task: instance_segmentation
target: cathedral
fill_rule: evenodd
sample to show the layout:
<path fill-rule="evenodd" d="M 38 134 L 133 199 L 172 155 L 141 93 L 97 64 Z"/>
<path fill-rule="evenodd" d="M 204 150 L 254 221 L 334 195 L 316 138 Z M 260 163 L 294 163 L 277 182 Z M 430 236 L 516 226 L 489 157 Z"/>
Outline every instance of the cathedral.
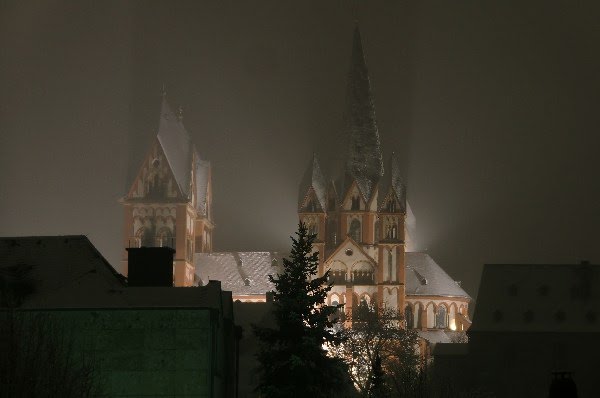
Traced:
<path fill-rule="evenodd" d="M 328 269 L 333 287 L 327 300 L 328 305 L 344 304 L 345 312 L 362 303 L 393 308 L 404 313 L 407 327 L 418 329 L 421 336 L 431 342 L 450 342 L 447 332 L 467 330 L 471 323 L 467 312 L 471 297 L 427 253 L 415 251 L 410 239 L 415 227 L 415 218 L 407 201 L 406 189 L 397 158 L 392 152 L 385 163 L 381 148 L 369 78 L 360 33 L 357 26 L 354 32 L 350 72 L 348 76 L 344 134 L 347 142 L 344 174 L 336 180 L 326 178 L 315 153 L 300 184 L 298 206 L 298 217 L 316 237 L 313 249 L 319 253 L 319 274 L 323 275 Z M 245 302 L 265 302 L 267 292 L 274 289 L 267 276 L 281 270 L 282 254 L 275 252 L 212 252 L 212 184 L 210 163 L 198 154 L 184 126 L 181 112 L 173 113 L 163 92 L 157 135 L 128 193 L 121 201 L 124 208 L 124 234 L 123 269 L 127 272 L 127 247 L 168 246 L 175 249 L 173 280 L 175 286 L 192 286 L 205 285 L 211 280 L 220 280 L 224 290 L 232 291 L 233 299 Z"/>

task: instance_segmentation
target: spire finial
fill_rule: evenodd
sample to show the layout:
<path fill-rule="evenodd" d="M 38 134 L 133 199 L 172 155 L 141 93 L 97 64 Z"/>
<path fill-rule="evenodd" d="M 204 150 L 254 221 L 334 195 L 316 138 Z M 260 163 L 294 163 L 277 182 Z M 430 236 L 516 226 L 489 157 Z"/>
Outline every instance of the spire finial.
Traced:
<path fill-rule="evenodd" d="M 358 25 L 358 1 L 356 0 L 352 2 L 354 3 L 353 4 L 352 11 L 353 17 L 355 24 L 356 28 Z"/>
<path fill-rule="evenodd" d="M 183 107 L 180 105 L 177 112 L 177 117 L 179 121 L 179 122 L 183 122 Z"/>

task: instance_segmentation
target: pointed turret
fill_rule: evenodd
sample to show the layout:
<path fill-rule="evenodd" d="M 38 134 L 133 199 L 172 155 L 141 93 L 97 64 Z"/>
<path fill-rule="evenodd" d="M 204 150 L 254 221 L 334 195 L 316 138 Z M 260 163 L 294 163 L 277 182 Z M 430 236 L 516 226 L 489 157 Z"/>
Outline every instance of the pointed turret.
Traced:
<path fill-rule="evenodd" d="M 392 207 L 395 212 L 406 213 L 406 187 L 402 179 L 400 171 L 400 165 L 397 156 L 393 152 L 386 168 L 386 172 L 380 180 L 378 198 L 378 210 L 381 211 L 385 208 L 391 212 Z M 389 201 L 392 200 L 393 204 Z"/>
<path fill-rule="evenodd" d="M 178 186 L 183 196 L 188 198 L 190 187 L 190 177 L 192 157 L 192 147 L 190 137 L 179 118 L 171 109 L 167 101 L 165 92 L 163 91 L 158 133 L 157 138 L 163 150 L 168 163 L 172 171 Z"/>
<path fill-rule="evenodd" d="M 327 185 L 326 180 L 323 175 L 320 166 L 316 153 L 314 153 L 313 158 L 302 179 L 299 190 L 299 198 L 298 209 L 312 212 L 317 210 L 324 211 L 327 207 Z M 311 202 L 312 194 L 316 200 Z"/>
<path fill-rule="evenodd" d="M 383 166 L 380 142 L 367 67 L 363 51 L 360 33 L 357 25 L 354 32 L 354 36 L 351 65 L 348 77 L 345 117 L 345 128 L 349 144 L 346 165 L 346 172 L 352 180 L 356 181 L 359 188 L 366 201 L 370 200 L 375 186 L 383 173 Z"/>

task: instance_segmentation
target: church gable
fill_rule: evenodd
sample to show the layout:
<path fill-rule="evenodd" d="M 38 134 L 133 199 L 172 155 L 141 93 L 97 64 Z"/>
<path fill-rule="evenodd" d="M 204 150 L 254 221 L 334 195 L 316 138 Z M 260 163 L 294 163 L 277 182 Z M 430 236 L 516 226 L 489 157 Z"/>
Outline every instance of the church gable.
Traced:
<path fill-rule="evenodd" d="M 366 206 L 364 198 L 359 189 L 356 182 L 352 182 L 352 183 L 346 193 L 343 203 L 342 208 L 349 211 L 356 210 L 364 210 Z"/>
<path fill-rule="evenodd" d="M 374 268 L 376 264 L 375 260 L 364 251 L 354 240 L 349 237 L 347 237 L 345 241 L 329 256 L 325 262 L 325 268 L 330 268 L 336 263 L 340 263 L 361 268 L 361 269 L 369 265 Z"/>
<path fill-rule="evenodd" d="M 316 194 L 314 188 L 310 187 L 305 196 L 301 206 L 300 212 L 314 213 L 315 212 L 322 212 L 324 211 Z"/>
<path fill-rule="evenodd" d="M 146 156 L 138 173 L 130 189 L 126 198 L 128 200 L 142 199 L 151 200 L 172 200 L 181 199 L 184 197 L 175 179 L 164 152 L 157 139 L 151 149 Z"/>
<path fill-rule="evenodd" d="M 398 199 L 398 195 L 394 192 L 394 188 L 390 188 L 387 193 L 382 193 L 385 195 L 380 202 L 381 203 L 379 207 L 378 211 L 382 213 L 391 213 L 402 212 L 402 206 Z"/>
<path fill-rule="evenodd" d="M 333 274 L 334 278 L 344 277 L 356 284 L 363 284 L 370 285 L 374 283 L 375 271 L 377 267 L 375 260 L 364 251 L 355 241 L 348 237 L 329 257 L 324 264 L 324 269 L 330 269 Z"/>

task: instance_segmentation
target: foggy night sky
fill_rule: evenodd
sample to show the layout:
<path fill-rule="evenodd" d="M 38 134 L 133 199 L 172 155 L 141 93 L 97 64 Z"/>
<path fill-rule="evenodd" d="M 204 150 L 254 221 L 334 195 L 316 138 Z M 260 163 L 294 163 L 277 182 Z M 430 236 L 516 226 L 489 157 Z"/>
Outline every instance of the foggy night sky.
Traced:
<path fill-rule="evenodd" d="M 122 210 L 119 202 L 157 132 L 161 86 L 165 82 L 171 107 L 184 107 L 184 123 L 202 157 L 213 163 L 215 250 L 287 250 L 296 227 L 297 186 L 315 150 L 327 170 L 335 170 L 336 144 L 344 149 L 342 129 L 346 77 L 349 67 L 354 13 L 358 15 L 386 161 L 393 149 L 402 156 L 409 201 L 417 219 L 418 243 L 475 298 L 482 263 L 576 263 L 583 259 L 600 263 L 600 178 L 598 156 L 600 145 L 600 7 L 598 2 L 467 2 L 359 2 L 356 13 L 350 1 L 218 1 L 160 2 L 0 1 L 0 236 L 86 234 L 113 266 L 119 267 L 122 244 Z"/>

